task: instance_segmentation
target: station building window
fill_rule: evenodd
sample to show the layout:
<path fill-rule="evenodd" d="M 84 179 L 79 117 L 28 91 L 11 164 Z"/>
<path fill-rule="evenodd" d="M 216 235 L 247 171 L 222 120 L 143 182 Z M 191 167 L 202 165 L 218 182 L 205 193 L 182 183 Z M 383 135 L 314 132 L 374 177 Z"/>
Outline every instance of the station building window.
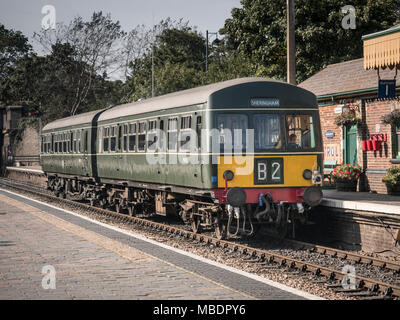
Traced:
<path fill-rule="evenodd" d="M 394 127 L 392 132 L 393 136 L 393 158 L 400 159 L 400 127 Z"/>

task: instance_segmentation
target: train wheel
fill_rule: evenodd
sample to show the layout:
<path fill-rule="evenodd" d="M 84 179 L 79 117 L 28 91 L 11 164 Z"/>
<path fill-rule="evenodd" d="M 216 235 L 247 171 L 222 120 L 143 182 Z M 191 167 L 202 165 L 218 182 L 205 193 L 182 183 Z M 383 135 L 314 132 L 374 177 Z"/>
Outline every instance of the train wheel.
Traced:
<path fill-rule="evenodd" d="M 129 216 L 134 216 L 136 215 L 136 211 L 134 207 L 135 206 L 130 205 L 132 206 L 128 206 L 128 212 Z"/>
<path fill-rule="evenodd" d="M 191 227 L 193 232 L 195 233 L 199 233 L 201 229 L 200 224 L 200 218 L 195 216 L 192 218 Z"/>
<path fill-rule="evenodd" d="M 226 236 L 226 226 L 219 215 L 218 215 L 216 219 L 215 226 L 215 233 L 217 238 L 221 240 L 222 238 L 223 240 Z"/>

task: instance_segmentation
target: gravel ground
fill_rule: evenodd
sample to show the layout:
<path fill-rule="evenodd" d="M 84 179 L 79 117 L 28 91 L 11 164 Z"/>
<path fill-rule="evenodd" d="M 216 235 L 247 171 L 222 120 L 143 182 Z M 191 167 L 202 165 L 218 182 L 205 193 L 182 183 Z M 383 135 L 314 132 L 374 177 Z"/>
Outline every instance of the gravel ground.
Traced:
<path fill-rule="evenodd" d="M 202 243 L 198 243 L 161 231 L 157 231 L 141 226 L 131 225 L 115 222 L 108 218 L 80 210 L 72 209 L 67 205 L 45 200 L 58 206 L 90 217 L 95 219 L 127 230 L 131 230 L 146 237 L 171 246 L 241 270 L 261 276 L 266 278 L 309 293 L 331 300 L 356 300 L 357 298 L 339 292 L 335 292 L 334 289 L 326 287 L 326 283 L 321 283 L 326 278 L 322 277 L 317 277 L 309 273 L 301 273 L 274 265 L 269 265 L 247 262 L 241 254 L 210 245 L 206 245 Z M 395 275 L 392 271 L 382 270 L 379 268 L 342 260 L 306 250 L 300 250 L 287 247 L 282 247 L 282 241 L 275 242 L 271 241 L 261 244 L 258 240 L 241 243 L 267 250 L 273 251 L 278 254 L 309 262 L 334 269 L 340 270 L 346 265 L 353 265 L 356 269 L 356 274 L 367 277 L 372 277 L 381 281 L 391 283 L 400 286 L 400 275 Z M 182 228 L 182 224 L 175 222 L 168 223 Z M 159 217 L 154 217 L 155 220 L 162 222 L 164 220 Z"/>

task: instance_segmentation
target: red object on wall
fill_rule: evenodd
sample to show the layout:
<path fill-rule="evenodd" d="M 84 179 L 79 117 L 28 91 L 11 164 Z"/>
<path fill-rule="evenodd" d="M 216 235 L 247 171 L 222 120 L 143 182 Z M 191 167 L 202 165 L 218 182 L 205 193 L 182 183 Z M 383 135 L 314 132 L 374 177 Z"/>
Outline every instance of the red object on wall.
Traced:
<path fill-rule="evenodd" d="M 368 149 L 368 144 L 367 140 L 363 141 L 362 142 L 362 147 L 363 151 L 367 151 Z"/>
<path fill-rule="evenodd" d="M 387 134 L 374 134 L 372 135 L 371 136 L 371 140 L 378 141 L 379 141 L 387 142 Z"/>
<path fill-rule="evenodd" d="M 373 150 L 372 140 L 367 140 L 367 150 L 369 151 Z"/>
<path fill-rule="evenodd" d="M 374 140 L 372 142 L 372 148 L 373 146 L 372 150 L 377 151 L 379 151 L 380 150 L 382 145 L 382 141 Z"/>

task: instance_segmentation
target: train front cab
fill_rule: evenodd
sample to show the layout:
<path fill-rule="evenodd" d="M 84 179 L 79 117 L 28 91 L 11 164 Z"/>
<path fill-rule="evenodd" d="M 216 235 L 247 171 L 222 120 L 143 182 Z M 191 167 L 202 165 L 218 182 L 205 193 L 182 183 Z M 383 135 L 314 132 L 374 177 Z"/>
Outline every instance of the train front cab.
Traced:
<path fill-rule="evenodd" d="M 217 128 L 220 145 L 220 152 L 218 158 L 218 163 L 214 168 L 216 187 L 213 192 L 219 203 L 227 206 L 229 214 L 238 217 L 244 210 L 243 219 L 250 216 L 261 222 L 268 222 L 281 225 L 284 221 L 292 223 L 295 218 L 305 222 L 308 210 L 318 205 L 322 200 L 322 175 L 323 149 L 318 109 L 314 97 L 310 94 L 307 102 L 303 94 L 303 100 L 299 99 L 299 104 L 293 101 L 285 106 L 285 98 L 257 98 L 257 107 L 252 107 L 251 102 L 241 108 L 226 108 L 222 110 L 213 112 L 212 118 L 213 128 Z M 300 89 L 281 85 L 291 91 Z M 231 149 L 224 144 L 231 141 Z M 253 100 L 251 96 L 247 96 L 248 101 Z M 266 107 L 262 107 L 263 99 Z"/>

